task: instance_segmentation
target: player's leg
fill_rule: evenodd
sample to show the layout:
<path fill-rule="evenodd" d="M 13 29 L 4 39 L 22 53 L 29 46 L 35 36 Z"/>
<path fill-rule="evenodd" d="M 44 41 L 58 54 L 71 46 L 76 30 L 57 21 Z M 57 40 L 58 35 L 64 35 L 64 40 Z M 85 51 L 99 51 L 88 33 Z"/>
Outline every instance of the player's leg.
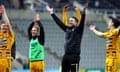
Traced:
<path fill-rule="evenodd" d="M 7 61 L 7 69 L 6 70 L 7 72 L 11 72 L 12 70 L 12 64 L 11 59 L 7 59 L 6 63 Z"/>
<path fill-rule="evenodd" d="M 117 72 L 118 67 L 117 60 L 118 59 L 113 59 L 113 61 L 112 72 Z"/>
<path fill-rule="evenodd" d="M 65 55 L 63 58 L 62 63 L 62 68 L 61 66 L 62 72 L 69 72 L 70 70 L 70 66 L 69 57 Z"/>
<path fill-rule="evenodd" d="M 71 57 L 70 64 L 71 62 L 71 67 L 70 68 L 71 72 L 78 72 L 79 70 L 79 66 L 80 56 L 78 55 L 72 55 Z"/>
<path fill-rule="evenodd" d="M 113 59 L 109 57 L 106 57 L 106 72 L 111 72 L 112 71 L 112 67 L 113 63 L 112 64 L 113 60 Z"/>
<path fill-rule="evenodd" d="M 30 72 L 35 72 L 34 63 L 35 62 L 30 62 Z"/>
<path fill-rule="evenodd" d="M 36 69 L 37 71 L 35 72 L 44 72 L 45 70 L 45 66 L 44 61 L 36 61 L 36 62 L 35 66 L 36 64 Z"/>
<path fill-rule="evenodd" d="M 75 64 L 71 64 L 71 72 L 79 72 L 79 63 L 73 63 Z"/>

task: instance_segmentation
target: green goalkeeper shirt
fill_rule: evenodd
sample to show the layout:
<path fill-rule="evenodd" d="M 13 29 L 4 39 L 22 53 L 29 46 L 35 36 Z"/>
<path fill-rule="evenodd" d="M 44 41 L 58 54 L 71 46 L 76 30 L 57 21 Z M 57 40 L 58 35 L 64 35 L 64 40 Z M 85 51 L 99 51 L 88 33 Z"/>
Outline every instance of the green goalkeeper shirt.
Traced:
<path fill-rule="evenodd" d="M 44 60 L 44 47 L 41 43 L 40 45 L 38 38 L 33 39 L 33 37 L 30 41 L 30 46 L 29 57 L 30 61 L 40 60 Z"/>

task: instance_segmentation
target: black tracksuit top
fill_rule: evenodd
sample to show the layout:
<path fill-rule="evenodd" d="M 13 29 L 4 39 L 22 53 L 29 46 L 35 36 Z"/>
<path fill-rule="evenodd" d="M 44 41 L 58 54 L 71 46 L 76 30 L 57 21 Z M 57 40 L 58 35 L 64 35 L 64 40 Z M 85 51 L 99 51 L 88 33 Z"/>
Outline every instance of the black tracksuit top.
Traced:
<path fill-rule="evenodd" d="M 82 13 L 82 18 L 79 25 L 74 27 L 68 27 L 64 25 L 66 24 L 63 24 L 63 23 L 54 13 L 52 14 L 51 15 L 54 20 L 59 27 L 65 32 L 65 47 L 64 45 L 65 50 L 65 54 L 66 54 L 70 55 L 68 54 L 75 55 L 80 55 L 81 50 L 80 49 L 81 42 L 84 28 L 85 14 L 85 12 Z"/>

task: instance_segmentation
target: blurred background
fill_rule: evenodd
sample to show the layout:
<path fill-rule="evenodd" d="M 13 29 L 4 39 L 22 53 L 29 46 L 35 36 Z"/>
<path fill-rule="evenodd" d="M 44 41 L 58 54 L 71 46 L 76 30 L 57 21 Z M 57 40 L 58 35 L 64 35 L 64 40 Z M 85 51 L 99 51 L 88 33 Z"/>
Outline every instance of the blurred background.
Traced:
<path fill-rule="evenodd" d="M 48 12 L 46 12 L 45 8 L 45 4 L 49 4 L 52 8 L 53 7 L 55 12 L 59 18 L 62 18 L 62 9 L 64 5 L 69 4 L 69 5 L 78 4 L 82 12 L 83 5 L 87 2 L 89 2 L 89 6 L 87 10 L 87 12 L 85 26 L 82 42 L 81 47 L 81 53 L 80 68 L 81 72 L 104 72 L 105 64 L 105 40 L 94 35 L 88 28 L 89 24 L 95 24 L 99 29 L 99 30 L 103 31 L 103 32 L 107 30 L 107 26 L 106 21 L 108 18 L 108 16 L 112 16 L 118 18 L 120 18 L 120 0 L 0 0 L 0 3 L 4 5 L 7 9 L 7 13 L 12 23 L 15 34 L 16 46 L 16 58 L 13 62 L 13 72 L 29 72 L 29 64 L 28 60 L 29 48 L 29 44 L 27 32 L 27 29 L 30 23 L 32 22 L 36 12 L 39 12 L 40 14 L 41 21 L 44 27 L 45 31 L 45 66 L 46 72 L 60 72 L 60 66 L 62 57 L 64 53 L 64 39 L 65 33 L 57 26 Z M 70 15 L 76 15 L 75 11 L 71 9 L 68 13 Z"/>

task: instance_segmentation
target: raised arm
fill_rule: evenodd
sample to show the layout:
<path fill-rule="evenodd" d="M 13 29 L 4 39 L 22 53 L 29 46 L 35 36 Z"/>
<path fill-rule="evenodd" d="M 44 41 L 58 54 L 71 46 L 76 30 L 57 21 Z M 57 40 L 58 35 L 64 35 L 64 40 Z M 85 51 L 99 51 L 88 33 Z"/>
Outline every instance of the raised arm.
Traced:
<path fill-rule="evenodd" d="M 78 31 L 81 35 L 83 32 L 85 19 L 85 12 L 88 6 L 88 4 L 87 2 L 84 6 L 83 11 L 81 14 L 82 14 L 81 17 L 81 21 L 78 23 L 81 23 L 77 25 L 79 25 L 77 28 Z"/>
<path fill-rule="evenodd" d="M 96 29 L 95 25 L 90 25 L 89 28 L 92 32 L 93 31 L 94 34 L 100 37 L 103 37 L 104 33 L 97 30 Z"/>
<path fill-rule="evenodd" d="M 63 9 L 62 15 L 62 19 L 63 23 L 67 26 L 68 22 L 67 19 L 68 21 L 67 16 L 67 12 L 69 8 L 68 4 L 67 6 L 66 4 Z"/>
<path fill-rule="evenodd" d="M 46 9 L 48 12 L 49 12 L 56 23 L 63 31 L 66 31 L 67 26 L 66 28 L 65 24 L 63 24 L 63 23 L 53 12 L 53 8 L 50 8 L 47 4 Z"/>
<path fill-rule="evenodd" d="M 13 32 L 13 30 L 8 17 L 7 14 L 6 10 L 3 4 L 2 6 L 1 4 L 0 8 L 1 6 L 2 13 L 2 17 L 3 21 L 5 21 L 9 28 L 9 32 Z"/>
<path fill-rule="evenodd" d="M 43 45 L 44 45 L 45 39 L 44 27 L 43 26 L 40 20 L 40 18 L 39 14 L 35 14 L 37 15 L 34 17 L 34 22 L 37 22 L 38 26 L 39 26 L 40 30 L 38 37 L 39 42 Z"/>
<path fill-rule="evenodd" d="M 41 22 L 39 21 L 41 20 L 37 21 L 38 24 L 40 28 L 40 33 L 39 34 L 41 35 L 38 36 L 39 42 L 43 45 L 44 45 L 45 39 L 44 27 L 43 26 Z"/>
<path fill-rule="evenodd" d="M 79 7 L 75 4 L 74 3 L 74 8 L 77 15 L 78 21 L 79 24 L 81 20 L 81 15 L 80 8 L 77 8 Z"/>

